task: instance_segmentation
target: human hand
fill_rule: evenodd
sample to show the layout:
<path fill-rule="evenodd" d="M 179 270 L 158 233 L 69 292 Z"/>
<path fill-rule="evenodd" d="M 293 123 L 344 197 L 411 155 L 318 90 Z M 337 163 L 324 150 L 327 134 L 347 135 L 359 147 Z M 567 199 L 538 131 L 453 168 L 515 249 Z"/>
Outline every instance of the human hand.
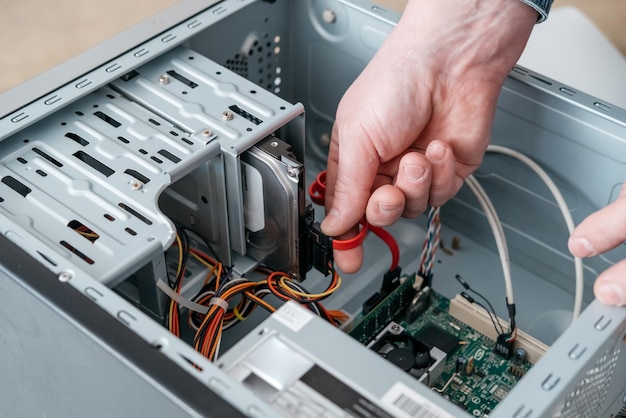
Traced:
<path fill-rule="evenodd" d="M 357 234 L 357 224 L 364 216 L 371 225 L 388 226 L 402 217 L 415 218 L 430 205 L 437 206 L 443 204 L 459 190 L 465 178 L 480 165 L 488 142 L 498 96 L 505 78 L 521 54 L 538 14 L 520 1 L 506 0 L 475 1 L 469 0 L 410 0 L 399 23 L 369 64 L 344 95 L 339 105 L 332 133 L 328 159 L 326 201 L 327 218 L 321 224 L 324 233 L 344 240 Z M 362 246 L 351 250 L 335 251 L 335 262 L 344 271 L 350 273 L 359 270 L 363 257 Z"/>
<path fill-rule="evenodd" d="M 590 257 L 617 247 L 626 241 L 626 184 L 625 182 L 616 201 L 589 216 L 575 228 L 568 242 L 569 249 L 573 255 L 580 257 Z M 594 293 L 597 299 L 608 305 L 617 306 L 626 306 L 626 260 L 622 260 L 601 273 L 597 278 L 594 284 Z"/>

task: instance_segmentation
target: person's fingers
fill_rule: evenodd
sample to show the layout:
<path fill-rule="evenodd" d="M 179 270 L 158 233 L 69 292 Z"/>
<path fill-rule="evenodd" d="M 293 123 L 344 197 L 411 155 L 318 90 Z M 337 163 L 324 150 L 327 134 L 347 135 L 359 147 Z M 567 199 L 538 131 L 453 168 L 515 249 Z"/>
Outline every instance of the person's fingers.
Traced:
<path fill-rule="evenodd" d="M 572 254 L 579 257 L 590 257 L 612 249 L 626 241 L 626 183 L 625 183 L 616 201 L 596 212 L 590 215 L 577 226 L 570 237 L 568 244 L 569 249 Z"/>
<path fill-rule="evenodd" d="M 450 145 L 444 141 L 434 140 L 428 146 L 425 155 L 431 165 L 432 173 L 432 180 L 429 195 L 429 204 L 433 206 L 440 206 L 456 194 L 462 184 L 462 180 L 456 174 L 456 163 L 454 153 Z"/>
<path fill-rule="evenodd" d="M 349 274 L 357 272 L 360 268 L 363 260 L 363 246 L 361 245 L 354 248 L 346 250 L 334 250 L 333 253 L 334 261 L 338 268 L 344 272 Z M 343 240 L 351 239 L 356 236 L 359 230 L 358 227 L 354 227 L 347 233 L 337 237 L 334 239 Z"/>
<path fill-rule="evenodd" d="M 323 232 L 330 236 L 340 236 L 358 224 L 364 215 L 366 206 L 370 196 L 378 165 L 378 156 L 376 150 L 371 146 L 369 140 L 358 141 L 354 140 L 361 132 L 356 131 L 353 135 L 344 132 L 340 133 L 334 126 L 327 164 L 326 187 L 326 204 L 327 214 L 321 225 Z M 340 148 L 338 144 L 340 134 L 343 139 Z"/>
<path fill-rule="evenodd" d="M 391 184 L 387 184 L 379 187 L 373 192 L 366 209 L 366 220 L 372 225 L 381 227 L 388 226 L 396 222 L 401 216 L 404 210 L 405 204 L 405 197 L 401 190 Z"/>
<path fill-rule="evenodd" d="M 622 260 L 622 261 L 612 266 L 600 274 L 594 284 L 594 294 L 598 300 L 605 304 L 613 306 L 626 306 L 626 260 Z"/>
<path fill-rule="evenodd" d="M 416 152 L 409 152 L 401 158 L 395 185 L 405 196 L 404 209 L 402 216 L 406 218 L 415 218 L 426 210 L 428 204 L 431 181 L 431 171 L 430 164 L 423 154 Z"/>

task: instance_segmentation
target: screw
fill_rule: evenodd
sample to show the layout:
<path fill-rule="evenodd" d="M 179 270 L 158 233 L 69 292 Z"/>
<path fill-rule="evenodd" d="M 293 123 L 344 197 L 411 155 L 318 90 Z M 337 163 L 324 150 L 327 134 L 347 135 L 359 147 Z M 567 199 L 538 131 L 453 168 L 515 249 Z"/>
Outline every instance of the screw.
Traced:
<path fill-rule="evenodd" d="M 335 23 L 337 17 L 335 12 L 333 10 L 329 9 L 325 9 L 323 12 L 322 17 L 324 21 L 325 22 L 329 24 Z"/>
<path fill-rule="evenodd" d="M 274 148 L 278 147 L 278 145 L 279 145 L 277 141 L 272 141 L 270 144 L 270 146 Z"/>
<path fill-rule="evenodd" d="M 158 77 L 159 84 L 166 85 L 164 84 L 169 84 L 170 80 L 169 76 L 166 74 L 163 74 Z"/>
<path fill-rule="evenodd" d="M 229 121 L 233 119 L 234 117 L 233 113 L 230 111 L 224 111 L 222 114 L 222 119 L 226 121 Z"/>
<path fill-rule="evenodd" d="M 68 282 L 72 277 L 72 275 L 68 272 L 61 272 L 58 276 L 58 280 L 64 283 Z"/>
<path fill-rule="evenodd" d="M 141 182 L 137 181 L 132 181 L 130 187 L 131 185 L 131 189 L 137 191 L 142 189 L 143 185 Z"/>
<path fill-rule="evenodd" d="M 208 138 L 209 137 L 213 136 L 213 132 L 212 131 L 208 129 L 204 129 L 202 132 L 202 135 Z"/>
<path fill-rule="evenodd" d="M 288 172 L 288 176 L 292 178 L 295 178 L 297 175 L 297 171 L 294 169 L 289 169 Z"/>
<path fill-rule="evenodd" d="M 390 332 L 393 334 L 400 334 L 401 330 L 401 329 L 400 325 L 396 324 L 392 324 L 390 328 Z"/>

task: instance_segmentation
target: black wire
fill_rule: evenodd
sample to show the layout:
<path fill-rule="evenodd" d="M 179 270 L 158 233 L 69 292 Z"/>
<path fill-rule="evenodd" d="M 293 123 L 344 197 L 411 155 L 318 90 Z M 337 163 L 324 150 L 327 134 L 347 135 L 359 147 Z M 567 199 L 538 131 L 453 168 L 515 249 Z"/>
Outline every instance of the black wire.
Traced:
<path fill-rule="evenodd" d="M 497 318 L 497 315 L 492 305 L 488 300 L 488 299 L 478 292 L 470 288 L 468 290 L 476 295 L 486 302 L 490 309 L 490 315 L 492 315 Z M 504 332 L 501 326 L 498 321 L 498 325 L 500 325 L 500 334 L 504 333 Z M 489 314 L 489 309 L 488 311 L 483 305 L 483 307 Z M 480 303 L 479 306 L 481 306 Z"/>
<path fill-rule="evenodd" d="M 473 293 L 482 299 L 489 306 L 490 310 L 489 310 L 482 305 L 477 302 L 476 303 L 483 307 L 491 317 L 492 314 L 497 319 L 497 315 L 493 306 L 488 299 L 477 291 L 471 288 L 469 284 L 458 274 L 454 276 L 458 282 L 467 290 Z M 496 331 L 501 335 L 505 333 L 502 327 L 499 323 L 499 321 L 496 321 L 500 327 L 500 332 L 496 327 Z M 473 298 L 471 301 L 466 297 L 467 300 L 473 303 L 475 302 Z M 514 321 L 514 317 L 510 317 L 510 320 Z"/>
<path fill-rule="evenodd" d="M 505 334 L 501 326 L 500 327 L 500 329 L 498 329 L 498 325 L 500 325 L 497 320 L 496 321 L 497 317 L 491 313 L 487 307 L 470 296 L 465 292 L 461 292 L 461 296 L 462 296 L 471 303 L 473 303 L 485 310 L 489 317 L 493 325 L 495 330 L 498 335 L 503 335 Z"/>
<path fill-rule="evenodd" d="M 199 230 L 200 229 L 190 226 L 186 226 L 181 224 L 175 223 L 177 229 L 182 229 L 194 233 L 202 242 L 206 246 L 210 253 L 216 261 L 220 264 L 225 265 L 221 260 L 212 246 L 208 240 Z"/>

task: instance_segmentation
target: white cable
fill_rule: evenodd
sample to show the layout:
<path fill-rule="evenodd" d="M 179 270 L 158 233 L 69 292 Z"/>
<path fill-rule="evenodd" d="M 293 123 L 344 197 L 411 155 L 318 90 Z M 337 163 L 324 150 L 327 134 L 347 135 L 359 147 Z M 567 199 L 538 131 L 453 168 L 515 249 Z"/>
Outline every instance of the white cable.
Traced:
<path fill-rule="evenodd" d="M 512 283 L 511 272 L 508 248 L 502 225 L 491 201 L 482 187 L 475 178 L 471 174 L 465 181 L 466 184 L 474 194 L 486 216 L 494 236 L 502 267 L 505 284 L 506 299 L 508 304 L 514 304 L 514 299 Z"/>
<path fill-rule="evenodd" d="M 569 209 L 566 202 L 557 186 L 545 171 L 540 166 L 527 156 L 519 152 L 504 146 L 493 145 L 489 145 L 486 152 L 500 153 L 517 159 L 525 164 L 535 172 L 546 185 L 552 194 L 562 213 L 570 234 L 573 232 L 575 225 Z M 582 310 L 583 293 L 584 289 L 584 275 L 582 259 L 578 257 L 574 257 L 575 267 L 575 298 L 573 314 L 573 321 L 579 316 Z"/>

